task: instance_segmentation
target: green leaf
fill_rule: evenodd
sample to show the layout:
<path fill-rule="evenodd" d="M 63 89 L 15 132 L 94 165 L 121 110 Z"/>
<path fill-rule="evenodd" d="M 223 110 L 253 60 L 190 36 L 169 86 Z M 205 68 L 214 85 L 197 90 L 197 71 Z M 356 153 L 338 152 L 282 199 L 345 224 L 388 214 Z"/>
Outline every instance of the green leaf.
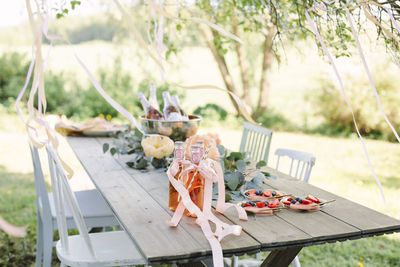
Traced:
<path fill-rule="evenodd" d="M 148 161 L 144 158 L 142 158 L 136 163 L 135 168 L 138 169 L 145 169 L 148 165 Z"/>
<path fill-rule="evenodd" d="M 229 181 L 226 182 L 228 183 L 226 183 L 230 190 L 235 191 L 239 183 L 239 178 L 235 175 L 231 175 Z"/>
<path fill-rule="evenodd" d="M 222 145 L 217 145 L 217 148 L 221 157 L 223 157 L 225 154 L 225 147 Z"/>
<path fill-rule="evenodd" d="M 182 25 L 181 24 L 177 24 L 176 26 L 176 30 L 179 31 L 182 29 Z"/>
<path fill-rule="evenodd" d="M 68 14 L 68 9 L 63 9 L 63 11 L 62 9 L 63 13 Z"/>
<path fill-rule="evenodd" d="M 270 177 L 271 176 L 269 172 L 262 171 L 260 172 L 266 176 L 266 177 Z"/>
<path fill-rule="evenodd" d="M 232 200 L 232 199 L 231 195 L 227 192 L 226 194 L 225 192 L 225 201 L 227 201 L 227 202 L 231 200 Z"/>
<path fill-rule="evenodd" d="M 109 148 L 109 144 L 108 143 L 104 143 L 103 146 L 103 153 L 106 153 L 107 152 Z"/>
<path fill-rule="evenodd" d="M 64 15 L 61 13 L 57 13 L 56 16 L 57 19 L 59 19 L 63 17 Z"/>
<path fill-rule="evenodd" d="M 243 160 L 244 158 L 243 154 L 240 152 L 231 152 L 229 156 L 232 160 L 236 161 L 239 160 Z"/>
<path fill-rule="evenodd" d="M 240 171 L 245 171 L 246 169 L 246 165 L 245 161 L 241 160 L 238 160 L 237 163 L 237 169 Z"/>
<path fill-rule="evenodd" d="M 113 155 L 117 152 L 116 147 L 115 149 L 114 147 L 110 149 L 111 156 L 112 155 Z"/>
<path fill-rule="evenodd" d="M 262 167 L 266 166 L 268 164 L 263 160 L 259 161 L 256 165 L 256 168 L 259 169 Z"/>

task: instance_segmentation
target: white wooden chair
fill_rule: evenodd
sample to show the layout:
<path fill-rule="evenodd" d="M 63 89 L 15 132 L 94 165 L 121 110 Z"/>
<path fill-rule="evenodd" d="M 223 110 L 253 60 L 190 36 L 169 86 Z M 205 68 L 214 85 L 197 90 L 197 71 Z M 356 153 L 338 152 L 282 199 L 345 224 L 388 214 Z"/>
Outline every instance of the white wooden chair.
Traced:
<path fill-rule="evenodd" d="M 242 137 L 240 145 L 239 151 L 246 153 L 246 158 L 253 161 L 257 162 L 263 160 L 268 164 L 269 153 L 272 136 L 272 131 L 268 129 L 245 122 L 244 121 L 243 128 Z M 246 266 L 252 266 L 252 263 L 259 265 L 261 262 L 251 259 L 243 261 L 243 260 L 239 261 L 237 256 L 232 256 L 231 267 Z"/>
<path fill-rule="evenodd" d="M 267 164 L 268 162 L 269 153 L 272 136 L 272 131 L 268 129 L 258 126 L 245 122 L 243 125 L 243 129 L 241 142 L 239 152 L 245 152 L 247 158 L 254 161 L 264 160 Z"/>
<path fill-rule="evenodd" d="M 31 145 L 30 148 L 33 164 L 36 191 L 37 213 L 37 232 L 36 255 L 36 267 L 41 266 L 47 267 L 51 266 L 52 255 L 53 239 L 54 231 L 58 229 L 56 218 L 56 213 L 54 195 L 53 193 L 48 193 L 37 148 Z M 101 195 L 97 190 L 86 190 L 84 191 L 79 191 L 74 193 L 80 207 L 81 207 L 86 224 L 90 227 L 99 227 L 120 226 L 112 211 Z M 72 217 L 71 210 L 65 206 L 66 225 L 68 229 L 76 229 L 77 227 Z"/>
<path fill-rule="evenodd" d="M 124 231 L 118 231 L 95 233 L 89 234 L 81 211 L 76 196 L 71 189 L 63 168 L 55 151 L 50 145 L 46 145 L 48 153 L 49 166 L 55 206 L 60 239 L 56 245 L 57 256 L 61 262 L 61 266 L 113 266 L 146 264 L 146 262 L 134 243 Z M 65 203 L 70 210 L 74 221 L 79 231 L 79 235 L 68 236 L 68 230 Z"/>
<path fill-rule="evenodd" d="M 278 170 L 281 157 L 287 157 L 291 160 L 290 165 L 289 175 L 290 175 L 300 180 L 302 180 L 308 183 L 312 169 L 315 164 L 316 158 L 313 154 L 301 151 L 294 150 L 288 149 L 278 148 L 275 152 L 277 159 L 276 170 Z M 294 267 L 301 267 L 299 260 L 297 255 L 292 262 Z M 296 168 L 295 173 L 292 174 L 292 171 Z"/>
<path fill-rule="evenodd" d="M 291 161 L 290 166 L 289 175 L 301 180 L 308 182 L 310 177 L 311 171 L 315 163 L 316 159 L 314 155 L 306 152 L 288 149 L 278 148 L 275 152 L 277 159 L 276 170 L 278 170 L 281 157 L 289 157 Z M 296 168 L 295 173 L 292 174 L 292 171 Z M 294 169 L 294 165 L 296 165 Z"/>

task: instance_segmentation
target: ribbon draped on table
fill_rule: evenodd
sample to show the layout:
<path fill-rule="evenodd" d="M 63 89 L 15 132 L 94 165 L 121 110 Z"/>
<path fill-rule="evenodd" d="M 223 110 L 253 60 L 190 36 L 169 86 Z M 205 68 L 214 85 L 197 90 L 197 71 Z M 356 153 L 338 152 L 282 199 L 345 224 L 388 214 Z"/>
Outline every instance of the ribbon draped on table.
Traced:
<path fill-rule="evenodd" d="M 225 203 L 225 187 L 222 168 L 219 162 L 210 159 L 205 159 L 200 161 L 199 165 L 196 165 L 187 160 L 174 160 L 167 171 L 169 181 L 179 194 L 181 200 L 172 218 L 166 223 L 172 227 L 176 227 L 181 219 L 186 208 L 191 213 L 197 216 L 196 223 L 200 226 L 212 249 L 213 263 L 216 267 L 224 266 L 223 261 L 222 247 L 219 241 L 229 234 L 240 235 L 242 227 L 238 225 L 230 225 L 222 221 L 215 216 L 212 211 L 212 192 L 214 182 L 218 182 L 218 198 L 216 208 L 216 212 L 224 213 L 229 207 L 235 207 L 241 220 L 247 221 L 247 215 L 244 209 L 237 205 L 229 203 Z M 204 191 L 203 212 L 193 202 L 190 196 L 189 191 L 180 178 L 188 175 L 191 172 L 198 172 L 204 179 Z M 215 233 L 211 229 L 210 222 L 214 223 L 216 227 Z M 176 180 L 175 178 L 181 167 L 181 172 Z"/>

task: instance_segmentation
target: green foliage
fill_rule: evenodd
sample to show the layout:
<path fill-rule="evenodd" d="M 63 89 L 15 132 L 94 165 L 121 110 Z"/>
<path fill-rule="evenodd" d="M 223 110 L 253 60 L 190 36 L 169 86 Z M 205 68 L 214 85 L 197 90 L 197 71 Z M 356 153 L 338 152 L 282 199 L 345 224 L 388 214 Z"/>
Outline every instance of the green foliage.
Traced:
<path fill-rule="evenodd" d="M 246 157 L 246 153 L 229 151 L 223 146 L 218 144 L 218 150 L 221 156 L 220 160 L 224 173 L 224 178 L 226 190 L 226 194 L 227 200 L 241 201 L 244 198 L 238 190 L 244 185 L 248 188 L 259 188 L 263 183 L 264 178 L 268 178 L 270 177 L 269 173 L 258 170 L 266 165 L 265 161 L 261 161 L 257 162 L 255 168 L 251 163 Z"/>
<path fill-rule="evenodd" d="M 204 119 L 216 121 L 225 121 L 228 115 L 228 113 L 225 109 L 218 105 L 213 103 L 209 103 L 205 105 L 198 107 L 194 110 L 194 114 L 202 116 Z"/>
<path fill-rule="evenodd" d="M 135 129 L 117 133 L 113 138 L 112 147 L 110 144 L 106 143 L 103 144 L 103 153 L 107 153 L 109 151 L 111 155 L 119 154 L 120 155 L 131 155 L 131 160 L 125 163 L 130 167 L 136 169 L 142 170 L 146 170 L 150 163 L 156 169 L 164 168 L 168 167 L 172 159 L 171 157 L 165 157 L 161 159 L 147 157 L 144 152 L 141 142 L 144 137 L 140 131 L 135 128 Z"/>
<path fill-rule="evenodd" d="M 316 87 L 306 96 L 306 100 L 312 104 L 316 115 L 321 117 L 324 122 L 313 131 L 331 135 L 349 135 L 355 132 L 355 128 L 350 111 L 346 104 L 341 91 L 333 83 L 332 78 L 325 75 L 320 75 L 316 80 Z M 384 119 L 378 106 L 370 84 L 364 75 L 356 73 L 347 73 L 344 77 L 344 84 L 346 84 L 346 93 L 350 101 L 361 134 L 373 138 L 394 141 L 395 137 Z M 372 71 L 375 85 L 382 102 L 383 108 L 394 127 L 398 132 L 400 128 L 400 117 L 398 111 L 398 104 L 400 101 L 400 92 L 397 86 L 398 75 L 395 71 L 391 71 L 388 65 L 384 65 L 376 64 Z"/>
<path fill-rule="evenodd" d="M 280 130 L 291 131 L 295 130 L 295 126 L 279 112 L 275 109 L 273 108 L 269 108 L 269 109 L 261 113 L 255 114 L 254 115 L 256 121 L 262 124 L 262 126 L 271 128 L 275 130 Z"/>
<path fill-rule="evenodd" d="M 29 62 L 26 61 L 25 56 L 26 55 L 15 52 L 9 52 L 1 55 L 0 60 L 0 102 L 4 102 L 10 98 L 16 98 L 18 93 L 23 87 L 25 81 L 29 66 Z"/>
<path fill-rule="evenodd" d="M 95 40 L 112 41 L 115 36 L 119 33 L 124 31 L 122 27 L 114 20 L 107 20 L 105 21 L 93 21 L 86 25 L 82 25 L 81 27 L 77 27 L 69 31 L 68 34 L 69 39 L 72 44 L 78 44 L 84 42 Z"/>

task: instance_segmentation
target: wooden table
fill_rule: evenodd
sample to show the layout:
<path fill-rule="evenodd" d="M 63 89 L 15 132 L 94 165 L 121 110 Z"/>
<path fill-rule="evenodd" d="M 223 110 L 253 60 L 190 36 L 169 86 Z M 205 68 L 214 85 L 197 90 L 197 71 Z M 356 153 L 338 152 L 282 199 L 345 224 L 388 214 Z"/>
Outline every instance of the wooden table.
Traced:
<path fill-rule="evenodd" d="M 168 208 L 168 179 L 165 173 L 160 171 L 141 172 L 127 167 L 125 163 L 130 156 L 117 156 L 113 157 L 108 153 L 103 155 L 102 144 L 112 140 L 104 138 L 68 137 L 69 143 L 97 188 L 111 207 L 122 226 L 140 250 L 149 264 L 194 262 L 211 257 L 211 250 L 209 244 L 193 218 L 186 217 L 182 220 L 177 228 L 171 228 L 164 223 L 171 218 L 172 213 Z M 336 201 L 324 207 L 318 212 L 309 213 L 297 212 L 289 210 L 281 210 L 273 216 L 257 216 L 249 215 L 249 220 L 245 222 L 238 219 L 235 211 L 231 209 L 224 215 L 217 213 L 219 218 L 226 222 L 242 225 L 243 230 L 240 236 L 228 236 L 221 241 L 224 256 L 238 255 L 255 253 L 261 251 L 272 251 L 261 266 L 287 266 L 304 246 L 309 246 L 331 242 L 362 238 L 396 232 L 400 232 L 400 221 L 360 205 L 319 188 L 270 169 L 269 171 L 280 178 L 268 181 L 268 187 L 301 196 L 311 194 L 326 200 L 336 199 Z"/>

